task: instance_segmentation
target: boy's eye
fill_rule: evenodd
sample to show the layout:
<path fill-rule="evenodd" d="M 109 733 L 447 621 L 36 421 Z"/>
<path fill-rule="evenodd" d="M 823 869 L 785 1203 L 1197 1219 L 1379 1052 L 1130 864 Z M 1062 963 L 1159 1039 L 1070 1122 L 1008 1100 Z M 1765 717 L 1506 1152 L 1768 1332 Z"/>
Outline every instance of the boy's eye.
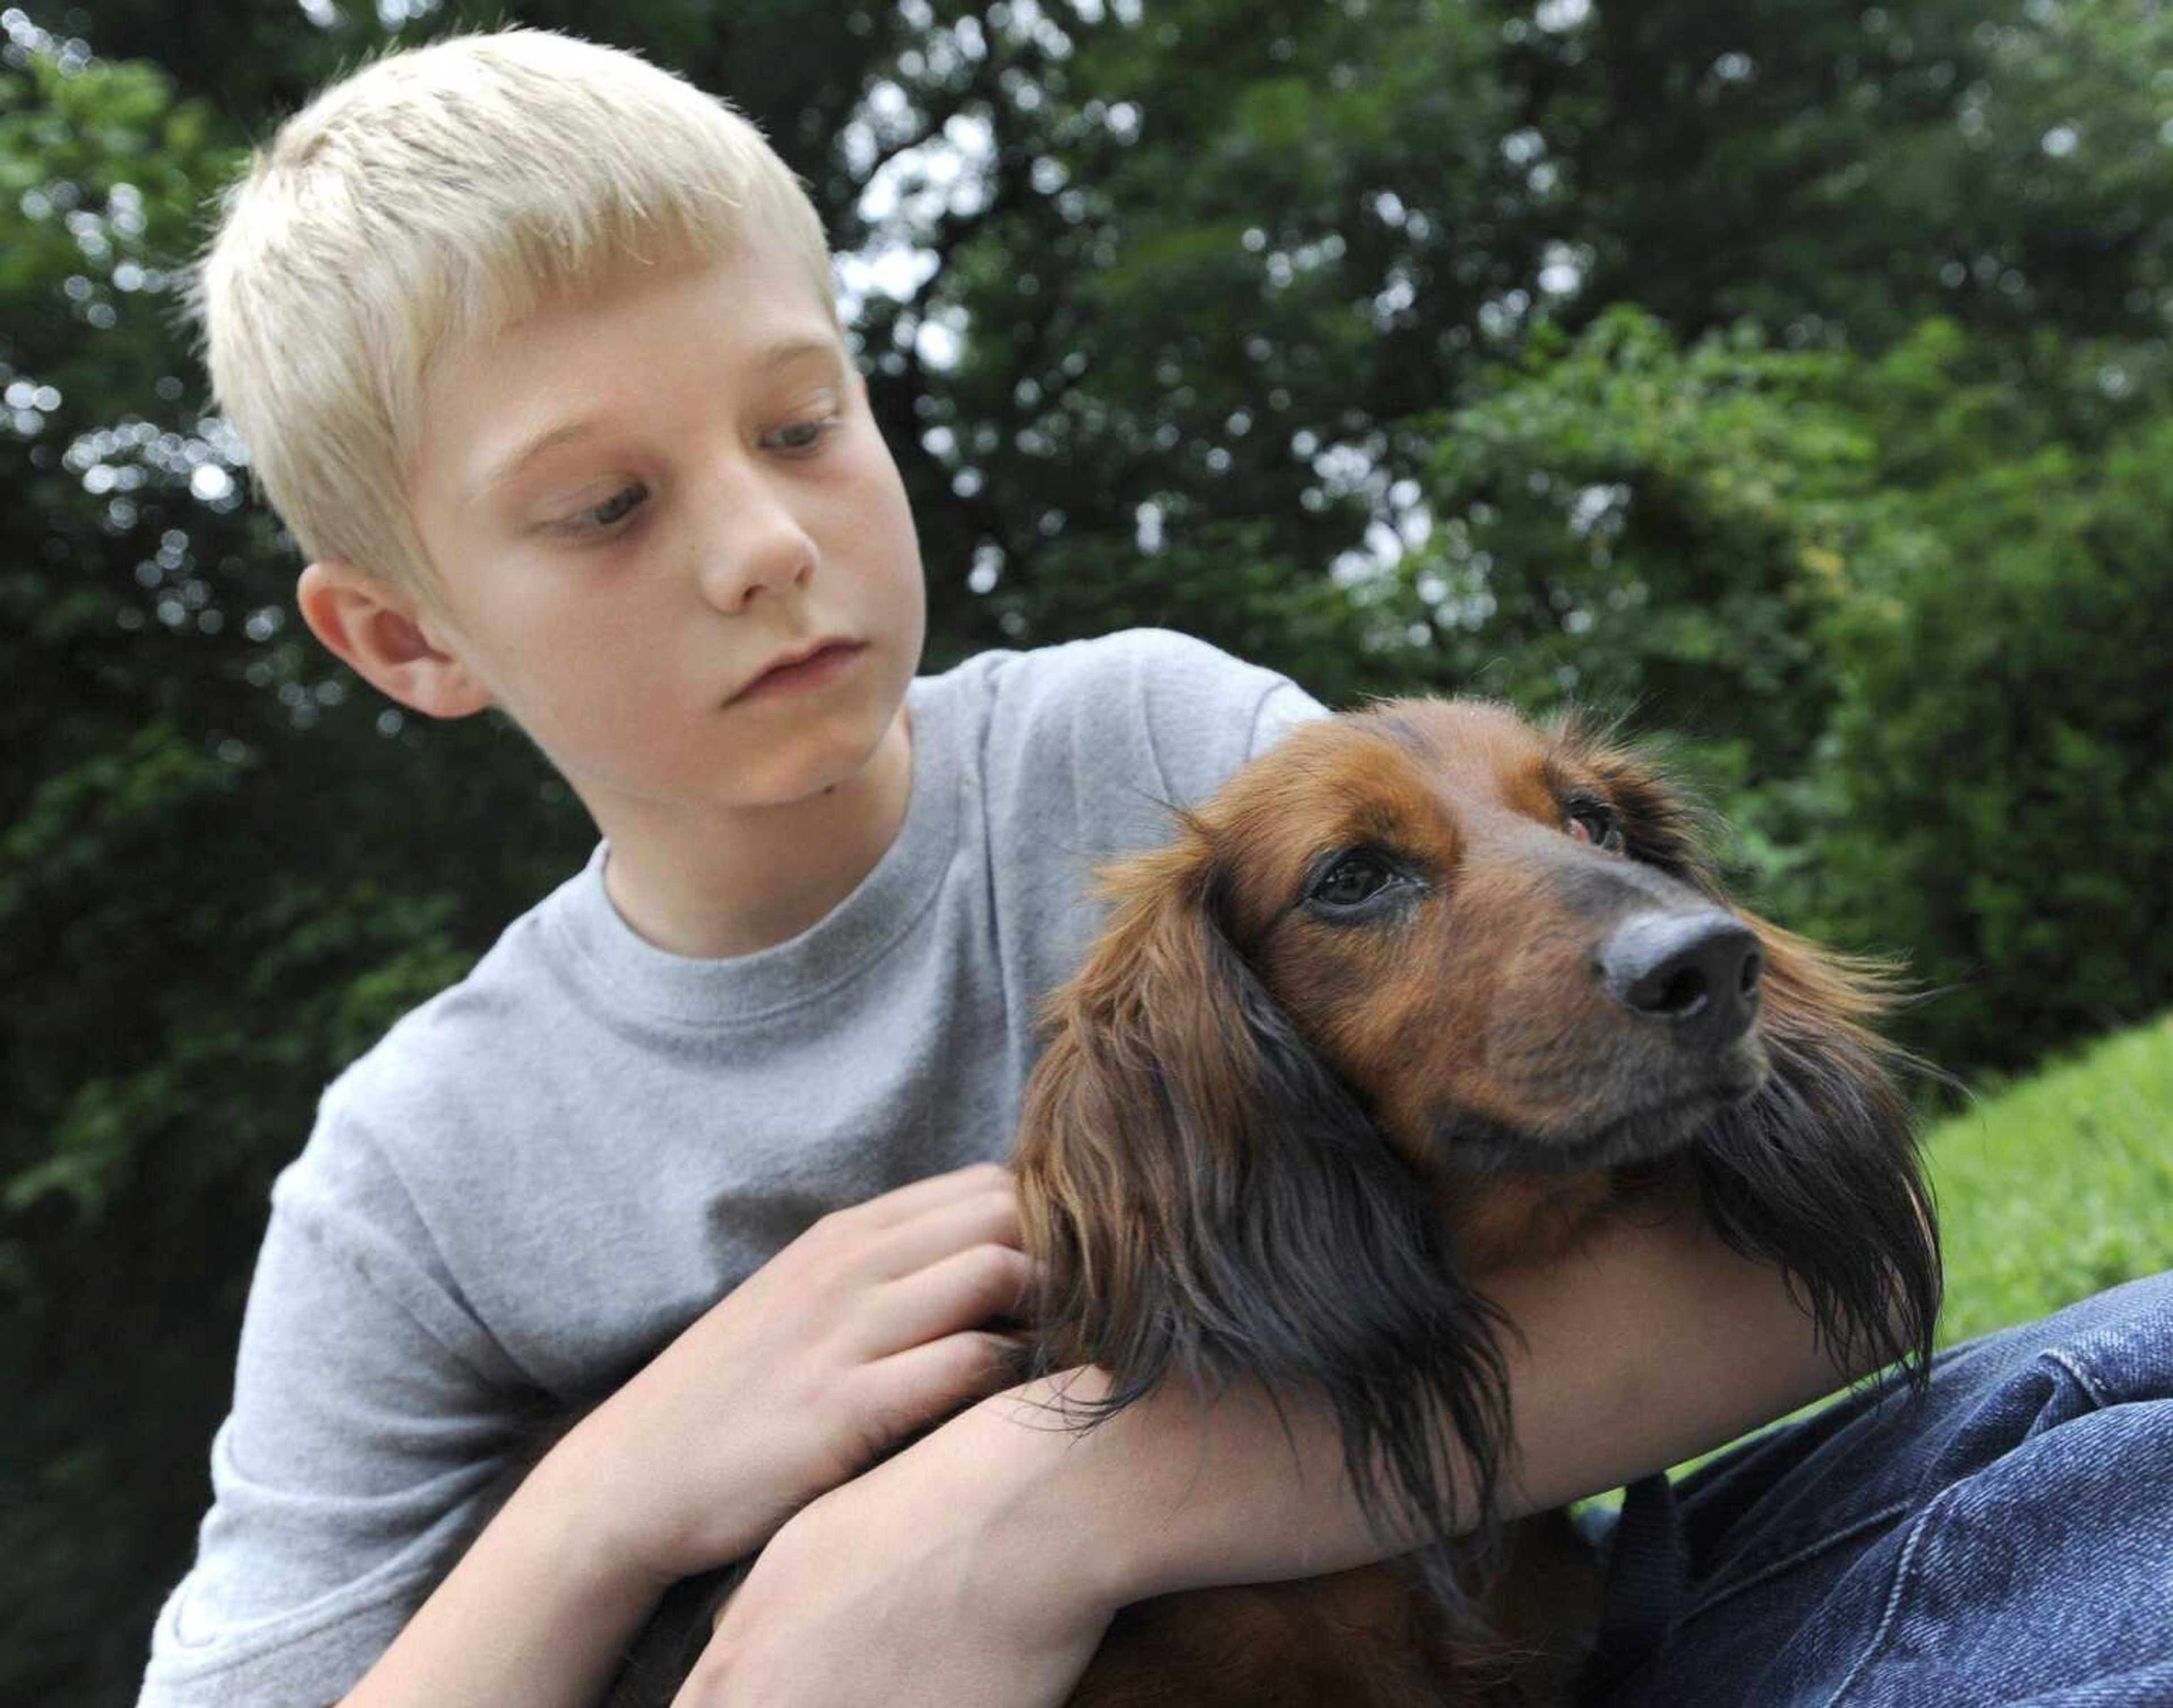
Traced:
<path fill-rule="evenodd" d="M 824 436 L 841 423 L 838 417 L 832 416 L 795 423 L 780 429 L 770 437 L 785 449 L 796 450 L 810 449 Z"/>
<path fill-rule="evenodd" d="M 601 504 L 580 512 L 555 525 L 555 531 L 574 535 L 607 532 L 632 512 L 649 494 L 644 484 L 636 482 L 619 490 Z M 765 436 L 763 444 L 789 453 L 801 454 L 812 450 L 821 439 L 843 423 L 839 417 L 831 416 L 793 423 Z"/>
<path fill-rule="evenodd" d="M 646 488 L 639 482 L 621 489 L 602 504 L 579 513 L 567 525 L 570 531 L 587 531 L 607 528 L 623 518 L 646 494 Z"/>

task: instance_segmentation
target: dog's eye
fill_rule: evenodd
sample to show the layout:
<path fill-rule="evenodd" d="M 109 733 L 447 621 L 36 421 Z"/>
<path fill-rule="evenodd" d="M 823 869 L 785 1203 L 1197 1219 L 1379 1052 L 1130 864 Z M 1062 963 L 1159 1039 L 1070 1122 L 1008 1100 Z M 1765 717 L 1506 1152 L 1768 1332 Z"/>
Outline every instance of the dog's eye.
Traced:
<path fill-rule="evenodd" d="M 1611 808 L 1603 803 L 1588 798 L 1572 800 L 1566 809 L 1565 830 L 1575 839 L 1609 850 L 1619 850 L 1624 844 L 1623 831 Z"/>
<path fill-rule="evenodd" d="M 1378 856 L 1356 852 L 1338 860 L 1315 886 L 1310 898 L 1333 906 L 1351 906 L 1366 901 L 1387 886 L 1394 875 Z"/>

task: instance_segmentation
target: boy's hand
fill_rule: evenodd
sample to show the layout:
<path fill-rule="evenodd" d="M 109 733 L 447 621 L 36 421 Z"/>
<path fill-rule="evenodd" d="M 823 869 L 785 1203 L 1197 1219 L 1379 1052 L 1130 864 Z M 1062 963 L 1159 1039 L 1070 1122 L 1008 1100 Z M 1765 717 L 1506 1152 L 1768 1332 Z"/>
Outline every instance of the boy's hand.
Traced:
<path fill-rule="evenodd" d="M 1064 1473 L 1069 1436 L 996 1400 L 981 1405 L 806 1508 L 779 1530 L 721 1613 L 713 1638 L 672 1708 L 859 1708 L 878 1700 L 890 1708 L 1054 1708 L 1070 1697 L 1118 1608 L 1130 1597 L 1117 1568 L 1124 1548 L 1097 1529 L 1103 1503 L 1085 1504 Z"/>
<path fill-rule="evenodd" d="M 933 1177 L 823 1217 L 694 1323 L 624 1387 L 585 1419 L 552 1453 L 569 1486 L 579 1483 L 606 1547 L 661 1587 L 752 1554 L 803 1504 L 852 1477 L 899 1437 L 1002 1387 L 1006 1337 L 980 1326 L 1021 1307 L 1029 1278 L 1011 1172 L 992 1163 Z"/>

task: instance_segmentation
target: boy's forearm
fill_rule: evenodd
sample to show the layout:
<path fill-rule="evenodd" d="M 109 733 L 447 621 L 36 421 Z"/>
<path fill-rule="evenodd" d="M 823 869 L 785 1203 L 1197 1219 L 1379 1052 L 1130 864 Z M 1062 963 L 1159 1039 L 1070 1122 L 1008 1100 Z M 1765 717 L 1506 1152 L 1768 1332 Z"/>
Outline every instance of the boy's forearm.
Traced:
<path fill-rule="evenodd" d="M 1502 1487 L 1505 1517 L 1519 1517 L 1632 1480 L 1709 1449 L 1835 1387 L 1858 1372 L 1835 1366 L 1776 1269 L 1736 1256 L 1686 1211 L 1661 1222 L 1612 1226 L 1564 1263 L 1495 1277 L 1487 1288 L 1526 1336 L 1505 1348 L 1518 1449 Z M 1384 1539 L 1369 1528 L 1345 1479 L 1340 1444 L 1325 1407 L 1286 1402 L 1291 1441 L 1264 1393 L 1246 1386 L 1205 1411 L 1187 1394 L 1162 1391 L 1081 1437 L 1020 1438 L 1050 1480 L 1045 1499 L 1081 1541 L 1081 1569 L 1108 1575 L 1099 1588 L 1118 1602 L 1207 1584 L 1275 1580 L 1340 1570 L 1405 1551 L 1419 1539 L 1415 1529 Z M 1048 1395 L 1048 1382 L 988 1403 L 1019 1422 L 1045 1427 L 1048 1420 L 1016 1403 Z M 1468 1463 L 1451 1437 L 1459 1506 L 1469 1510 Z M 1078 1372 L 1080 1395 L 1098 1393 L 1099 1371 Z"/>
<path fill-rule="evenodd" d="M 666 1587 L 608 1546 L 582 1498 L 579 1458 L 562 1444 L 522 1484 L 340 1708 L 492 1708 L 515 1700 L 529 1708 L 593 1708 L 601 1701 L 625 1652 L 657 1604 Z"/>

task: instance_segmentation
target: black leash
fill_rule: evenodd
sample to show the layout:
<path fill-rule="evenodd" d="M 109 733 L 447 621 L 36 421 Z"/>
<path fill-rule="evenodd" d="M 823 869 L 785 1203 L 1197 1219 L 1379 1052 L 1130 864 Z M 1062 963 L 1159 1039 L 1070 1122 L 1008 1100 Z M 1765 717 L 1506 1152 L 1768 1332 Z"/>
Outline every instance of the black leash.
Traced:
<path fill-rule="evenodd" d="M 1580 1676 L 1577 1694 L 1582 1703 L 1596 1703 L 1668 1642 L 1680 1616 L 1686 1591 L 1687 1563 L 1677 1507 L 1668 1477 L 1661 1473 L 1628 1485 L 1620 1517 L 1608 1538 L 1606 1573 L 1594 1650 Z"/>

